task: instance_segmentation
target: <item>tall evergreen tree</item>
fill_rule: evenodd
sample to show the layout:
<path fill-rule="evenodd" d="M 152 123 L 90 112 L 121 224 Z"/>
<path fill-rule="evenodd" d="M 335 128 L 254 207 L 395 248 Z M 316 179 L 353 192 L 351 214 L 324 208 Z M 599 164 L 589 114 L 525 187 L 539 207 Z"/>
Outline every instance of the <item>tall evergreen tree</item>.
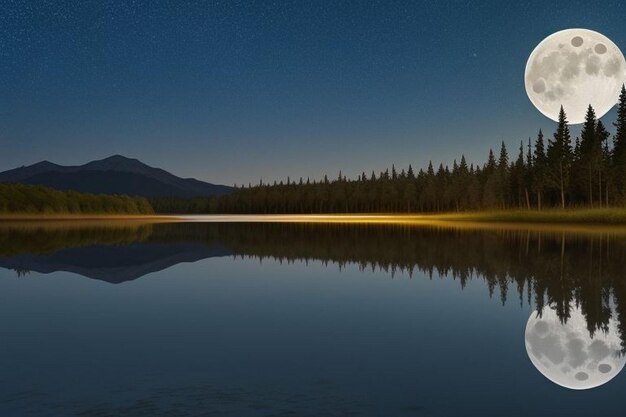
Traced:
<path fill-rule="evenodd" d="M 525 183 L 526 169 L 524 159 L 524 143 L 522 140 L 520 144 L 518 156 L 516 160 L 512 165 L 510 175 L 511 179 L 510 184 L 518 206 L 521 207 L 526 204 L 525 187 Z"/>
<path fill-rule="evenodd" d="M 598 200 L 600 206 L 602 206 L 605 200 L 608 206 L 607 196 L 602 194 L 608 192 L 608 160 L 609 160 L 607 144 L 610 135 L 601 120 L 598 120 L 595 133 L 596 138 L 595 143 L 595 166 L 597 174 Z M 603 180 L 605 185 L 603 188 Z"/>
<path fill-rule="evenodd" d="M 589 104 L 581 132 L 581 138 L 577 157 L 579 164 L 577 174 L 584 169 L 585 175 L 585 187 L 580 187 L 586 190 L 586 199 L 590 206 L 593 207 L 594 198 L 593 197 L 595 175 L 598 159 L 601 154 L 601 150 L 596 133 L 596 119 L 595 112 Z"/>
<path fill-rule="evenodd" d="M 501 171 L 505 171 L 508 167 L 509 158 L 505 143 L 502 140 L 499 159 L 498 164 L 498 169 Z"/>
<path fill-rule="evenodd" d="M 612 161 L 612 171 L 613 183 L 622 201 L 626 199 L 626 87 L 622 85 L 621 94 L 620 92 L 617 114 L 617 118 L 614 124 L 616 130 L 614 138 Z"/>
<path fill-rule="evenodd" d="M 605 181 L 605 205 L 608 207 L 612 198 L 612 193 L 614 190 L 611 165 L 612 157 L 612 152 L 609 146 L 608 135 L 604 143 L 603 158 L 603 162 Z"/>
<path fill-rule="evenodd" d="M 531 139 L 529 136 L 527 144 L 527 150 L 525 171 L 524 180 L 524 190 L 527 210 L 531 208 L 531 204 L 530 191 L 532 187 L 533 181 L 533 161 L 532 150 Z"/>
<path fill-rule="evenodd" d="M 498 192 L 498 184 L 499 180 L 497 170 L 497 164 L 493 150 L 490 148 L 487 161 L 484 165 L 484 169 L 481 171 L 482 183 L 482 199 L 481 204 L 482 206 L 491 208 L 497 206 L 499 201 Z"/>
<path fill-rule="evenodd" d="M 505 144 L 502 140 L 501 146 L 497 169 L 498 175 L 498 193 L 502 208 L 506 208 L 507 202 L 509 198 L 509 161 L 508 152 Z"/>
<path fill-rule="evenodd" d="M 488 159 L 485 165 L 485 170 L 489 173 L 493 172 L 496 168 L 496 163 L 494 154 L 492 149 L 489 149 Z"/>
<path fill-rule="evenodd" d="M 415 179 L 415 175 L 411 164 L 410 163 L 408 169 L 407 173 L 407 177 L 409 180 L 413 180 Z"/>
<path fill-rule="evenodd" d="M 455 184 L 453 192 L 454 194 L 454 198 L 456 202 L 457 210 L 463 210 L 467 209 L 469 204 L 469 200 L 467 195 L 470 182 L 470 173 L 465 156 L 463 154 L 458 167 L 457 174 L 455 180 Z"/>
<path fill-rule="evenodd" d="M 535 144 L 533 159 L 534 160 L 533 169 L 533 188 L 536 194 L 537 202 L 537 208 L 541 211 L 544 190 L 546 183 L 546 177 L 548 172 L 547 161 L 544 145 L 543 134 L 540 129 Z"/>
<path fill-rule="evenodd" d="M 547 152 L 548 163 L 551 169 L 550 170 L 552 182 L 558 191 L 561 208 L 565 208 L 566 204 L 566 195 L 569 185 L 569 178 L 572 159 L 571 139 L 565 111 L 562 105 L 559 112 L 557 128 L 554 134 L 553 140 L 549 141 Z"/>

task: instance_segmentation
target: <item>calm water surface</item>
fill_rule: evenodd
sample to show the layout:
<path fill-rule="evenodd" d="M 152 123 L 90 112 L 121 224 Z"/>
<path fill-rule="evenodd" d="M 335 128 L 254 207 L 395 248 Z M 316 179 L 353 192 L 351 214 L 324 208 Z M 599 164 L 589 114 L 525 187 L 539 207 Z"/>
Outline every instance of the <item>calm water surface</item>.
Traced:
<path fill-rule="evenodd" d="M 420 226 L 218 223 L 138 224 L 130 223 L 51 223 L 39 224 L 2 223 L 0 233 L 0 416 L 557 416 L 624 416 L 623 393 L 626 388 L 626 375 L 620 374 L 626 345 L 626 234 L 612 230 L 590 233 L 575 230 L 483 229 Z"/>

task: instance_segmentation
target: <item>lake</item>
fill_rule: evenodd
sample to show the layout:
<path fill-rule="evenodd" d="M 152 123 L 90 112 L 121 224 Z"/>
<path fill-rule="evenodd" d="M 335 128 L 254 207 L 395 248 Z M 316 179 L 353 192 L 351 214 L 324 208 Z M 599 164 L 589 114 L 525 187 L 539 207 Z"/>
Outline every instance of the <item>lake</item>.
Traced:
<path fill-rule="evenodd" d="M 167 223 L 98 221 L 0 222 L 0 416 L 553 416 L 624 415 L 621 396 L 626 388 L 626 376 L 621 372 L 626 352 L 626 230 L 606 228 L 446 224 L 335 224 L 226 221 Z"/>

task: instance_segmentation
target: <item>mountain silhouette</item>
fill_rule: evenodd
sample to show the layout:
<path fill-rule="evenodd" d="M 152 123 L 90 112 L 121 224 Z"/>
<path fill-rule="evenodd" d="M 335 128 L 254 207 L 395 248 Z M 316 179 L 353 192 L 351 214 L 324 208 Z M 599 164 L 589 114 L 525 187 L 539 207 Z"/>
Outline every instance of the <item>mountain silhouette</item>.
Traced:
<path fill-rule="evenodd" d="M 119 155 L 115 155 L 104 159 L 94 161 L 78 166 L 63 166 L 46 161 L 6 171 L 0 173 L 0 182 L 9 182 L 47 186 L 59 190 L 72 190 L 82 192 L 110 194 L 123 194 L 150 197 L 176 197 L 183 198 L 215 196 L 225 194 L 232 191 L 232 187 L 213 184 L 190 178 L 180 178 L 162 169 L 151 167 L 136 159 L 129 158 Z"/>

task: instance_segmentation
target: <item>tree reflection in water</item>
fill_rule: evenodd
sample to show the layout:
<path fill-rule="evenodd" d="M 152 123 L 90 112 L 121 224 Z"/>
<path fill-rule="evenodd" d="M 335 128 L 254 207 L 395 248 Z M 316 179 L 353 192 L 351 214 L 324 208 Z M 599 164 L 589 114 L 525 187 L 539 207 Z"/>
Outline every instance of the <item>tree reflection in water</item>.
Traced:
<path fill-rule="evenodd" d="M 455 280 L 462 288 L 471 280 L 479 279 L 484 281 L 490 297 L 498 296 L 503 304 L 512 298 L 521 304 L 532 303 L 540 317 L 545 308 L 551 308 L 562 323 L 567 323 L 574 309 L 580 311 L 591 338 L 597 332 L 608 332 L 610 319 L 616 320 L 622 352 L 626 352 L 626 286 L 623 263 L 626 258 L 626 232 L 616 229 L 588 231 L 564 227 L 559 229 L 542 228 L 452 224 L 438 225 L 307 224 L 303 223 L 123 223 L 49 224 L 1 224 L 0 229 L 0 266 L 16 269 L 21 276 L 28 270 L 73 270 L 55 258 L 72 249 L 96 247 L 91 266 L 83 258 L 80 272 L 89 277 L 89 268 L 102 268 L 102 263 L 116 264 L 116 257 L 126 256 L 128 246 L 133 244 L 137 263 L 153 262 L 145 273 L 168 267 L 185 259 L 189 261 L 215 256 L 240 256 L 289 262 L 316 260 L 340 266 L 355 265 L 362 269 L 382 270 L 393 276 L 400 271 L 412 276 L 418 271 L 431 278 L 438 277 Z M 54 267 L 43 268 L 41 262 L 54 262 Z M 141 271 L 131 260 L 128 268 Z M 71 262 L 71 256 L 63 256 L 63 263 Z M 106 270 L 96 277 L 106 280 Z M 200 245 L 211 250 L 197 251 Z M 19 268 L 15 262 L 20 256 Z M 133 274 L 126 279 L 136 279 Z M 106 252 L 99 248 L 109 247 Z"/>

